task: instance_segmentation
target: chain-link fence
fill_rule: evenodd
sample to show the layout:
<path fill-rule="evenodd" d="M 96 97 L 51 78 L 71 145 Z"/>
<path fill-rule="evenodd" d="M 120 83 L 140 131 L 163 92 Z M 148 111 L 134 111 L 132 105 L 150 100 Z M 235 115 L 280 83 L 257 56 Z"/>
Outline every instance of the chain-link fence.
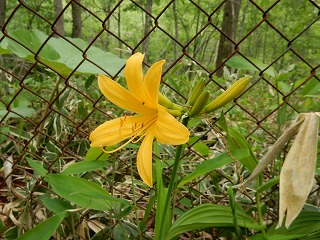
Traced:
<path fill-rule="evenodd" d="M 24 1 L 1 3 L 6 16 L 1 26 L 0 44 L 1 60 L 0 136 L 1 150 L 1 218 L 7 229 L 18 225 L 27 228 L 39 222 L 48 215 L 38 198 L 48 187 L 41 177 L 37 177 L 28 159 L 38 162 L 50 173 L 60 173 L 67 164 L 83 161 L 89 148 L 88 134 L 100 124 L 124 113 L 106 100 L 98 89 L 96 75 L 102 73 L 122 82 L 122 72 L 126 59 L 136 51 L 146 52 L 145 69 L 157 60 L 166 59 L 161 86 L 161 91 L 176 103 L 185 104 L 193 85 L 201 78 L 205 79 L 212 96 L 246 74 L 254 76 L 251 84 L 241 96 L 223 109 L 229 125 L 234 127 L 246 137 L 258 159 L 279 136 L 288 123 L 300 112 L 319 111 L 319 95 L 320 77 L 318 72 L 320 64 L 319 21 L 320 2 L 314 1 L 233 1 L 239 5 L 238 17 L 228 25 L 225 18 L 230 1 L 65 1 L 60 10 L 54 11 L 58 1 Z M 225 150 L 224 133 L 214 126 L 220 116 L 218 112 L 190 122 L 191 138 L 182 158 L 183 174 L 192 171 L 197 164 Z M 124 149 L 110 156 L 103 155 L 111 164 L 103 170 L 86 173 L 83 177 L 98 182 L 114 195 L 132 200 L 130 157 L 135 155 L 135 150 Z M 224 182 L 214 183 L 229 171 L 245 176 L 239 166 L 233 166 L 232 170 L 214 171 L 190 183 L 187 191 L 181 191 L 176 200 L 178 209 L 185 209 L 187 204 L 195 205 L 205 202 L 224 204 L 228 197 L 222 186 L 229 183 L 226 177 Z M 79 216 L 74 221 L 74 226 L 85 229 L 84 224 L 95 230 L 106 225 L 117 225 L 113 220 L 103 221 L 94 212 L 78 210 Z M 129 217 L 142 219 L 154 190 L 137 183 L 135 191 L 139 214 Z M 172 155 L 172 146 L 163 146 L 166 157 L 159 156 L 168 166 L 163 174 L 165 182 L 169 180 Z M 263 197 L 269 206 L 266 218 L 274 221 L 276 217 L 274 212 L 275 204 L 269 195 L 277 196 L 273 190 Z M 74 34 L 76 7 L 80 13 L 81 32 L 77 39 L 68 37 Z M 154 226 L 154 212 L 145 223 L 145 232 L 152 234 Z M 221 59 L 218 50 L 222 42 L 230 49 Z M 26 223 L 22 223 L 26 213 L 31 215 Z M 229 18 L 233 19 L 236 11 L 233 7 Z M 80 238 L 86 235 L 76 232 Z M 134 178 L 140 179 L 135 171 Z M 225 31 L 231 27 L 233 32 Z"/>

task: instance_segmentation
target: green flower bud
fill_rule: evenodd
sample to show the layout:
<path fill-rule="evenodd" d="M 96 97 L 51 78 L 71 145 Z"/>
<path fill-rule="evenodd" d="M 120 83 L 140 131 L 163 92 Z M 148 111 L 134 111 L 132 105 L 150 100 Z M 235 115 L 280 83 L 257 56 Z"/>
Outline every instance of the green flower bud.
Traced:
<path fill-rule="evenodd" d="M 175 104 L 165 96 L 159 92 L 158 99 L 158 103 L 163 106 L 169 109 L 179 110 L 180 112 L 182 111 L 182 107 L 176 104 Z"/>
<path fill-rule="evenodd" d="M 251 77 L 244 77 L 234 82 L 236 83 L 232 84 L 230 88 L 229 88 L 214 100 L 210 103 L 204 107 L 203 112 L 207 113 L 212 112 L 222 107 L 241 94 L 246 87 L 249 83 L 251 79 Z"/>
<path fill-rule="evenodd" d="M 204 79 L 200 79 L 194 87 L 190 95 L 189 99 L 187 103 L 187 105 L 193 106 L 196 102 L 197 100 L 203 92 L 205 87 L 205 81 Z"/>
<path fill-rule="evenodd" d="M 180 110 L 174 109 L 167 109 L 167 110 L 172 116 L 176 117 L 180 117 L 182 113 Z"/>
<path fill-rule="evenodd" d="M 203 109 L 206 105 L 209 99 L 210 95 L 209 91 L 204 91 L 200 96 L 192 107 L 188 114 L 190 117 L 198 115 Z"/>

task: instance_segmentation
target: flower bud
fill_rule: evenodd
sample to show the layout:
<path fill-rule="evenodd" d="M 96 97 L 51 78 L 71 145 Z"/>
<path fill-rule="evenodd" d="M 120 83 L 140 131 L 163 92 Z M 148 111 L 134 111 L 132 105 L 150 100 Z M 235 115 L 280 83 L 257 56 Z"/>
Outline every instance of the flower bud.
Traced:
<path fill-rule="evenodd" d="M 180 117 L 182 113 L 181 110 L 173 109 L 167 109 L 168 113 L 169 113 L 173 116 L 176 117 Z"/>
<path fill-rule="evenodd" d="M 209 91 L 204 91 L 200 96 L 192 107 L 188 115 L 189 115 L 189 117 L 195 116 L 199 114 L 203 109 L 206 105 L 209 99 L 210 95 Z"/>
<path fill-rule="evenodd" d="M 179 110 L 180 112 L 182 111 L 182 107 L 176 104 L 175 104 L 165 96 L 159 92 L 158 99 L 158 103 L 163 106 L 169 109 Z"/>
<path fill-rule="evenodd" d="M 249 83 L 251 79 L 251 77 L 244 77 L 240 79 L 233 84 L 232 84 L 230 88 L 229 88 L 214 100 L 210 103 L 204 107 L 203 111 L 206 113 L 212 112 L 222 107 L 241 94 L 246 87 Z"/>
<path fill-rule="evenodd" d="M 194 87 L 190 95 L 189 99 L 187 103 L 187 105 L 193 106 L 196 102 L 200 96 L 203 92 L 205 87 L 205 81 L 204 79 L 200 79 Z"/>

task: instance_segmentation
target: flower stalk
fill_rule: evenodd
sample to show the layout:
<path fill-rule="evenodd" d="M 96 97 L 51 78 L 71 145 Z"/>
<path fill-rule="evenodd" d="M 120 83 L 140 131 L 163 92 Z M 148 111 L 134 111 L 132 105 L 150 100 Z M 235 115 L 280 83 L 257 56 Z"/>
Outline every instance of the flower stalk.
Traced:
<path fill-rule="evenodd" d="M 176 152 L 173 166 L 171 176 L 170 182 L 168 188 L 165 204 L 163 213 L 162 218 L 161 226 L 163 226 L 165 221 L 167 212 L 168 211 L 165 210 L 169 208 L 170 200 L 173 199 L 174 199 L 176 184 L 176 178 L 179 166 L 180 166 L 180 162 L 182 153 L 184 148 L 184 145 L 178 145 L 176 148 Z M 187 126 L 189 119 L 189 117 L 184 117 L 182 120 L 182 124 L 185 126 Z M 164 237 L 163 232 L 160 232 L 160 235 L 159 240 L 162 240 Z M 175 206 L 172 206 L 172 210 L 174 207 Z M 171 194 L 172 192 L 172 196 Z"/>

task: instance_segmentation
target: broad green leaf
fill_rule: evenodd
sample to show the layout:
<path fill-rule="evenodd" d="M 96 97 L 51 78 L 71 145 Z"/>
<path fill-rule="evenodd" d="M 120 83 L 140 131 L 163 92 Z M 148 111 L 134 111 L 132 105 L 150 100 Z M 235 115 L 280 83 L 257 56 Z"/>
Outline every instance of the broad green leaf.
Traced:
<path fill-rule="evenodd" d="M 85 157 L 84 160 L 105 160 L 109 158 L 110 154 L 105 153 L 101 148 L 102 147 L 91 147 L 87 152 Z"/>
<path fill-rule="evenodd" d="M 77 162 L 70 165 L 65 169 L 61 173 L 67 175 L 72 174 L 78 174 L 80 173 L 93 171 L 109 165 L 109 162 L 105 161 L 80 161 L 82 162 Z"/>
<path fill-rule="evenodd" d="M 279 183 L 280 176 L 278 176 L 269 180 L 258 188 L 256 192 L 259 193 L 260 193 L 270 188 Z"/>
<path fill-rule="evenodd" d="M 197 118 L 191 118 L 188 123 L 188 127 L 187 125 L 188 128 L 192 128 L 200 124 L 202 120 L 203 119 Z"/>
<path fill-rule="evenodd" d="M 229 67 L 233 67 L 233 68 L 246 70 L 257 71 L 261 71 L 267 68 L 267 67 L 269 68 L 265 71 L 263 72 L 273 77 L 275 77 L 277 73 L 276 72 L 274 68 L 272 66 L 268 67 L 268 65 L 256 59 L 250 57 L 246 57 L 253 63 L 251 63 L 243 57 L 239 55 L 236 55 L 229 59 L 226 63 Z M 258 67 L 256 67 L 252 64 L 254 64 Z"/>
<path fill-rule="evenodd" d="M 5 54 L 12 53 L 21 58 L 34 62 L 38 59 L 42 64 L 59 73 L 62 75 L 66 76 L 70 74 L 77 68 L 75 73 L 98 74 L 106 74 L 106 72 L 112 76 L 113 76 L 121 70 L 125 64 L 126 59 L 122 59 L 111 53 L 103 50 L 94 46 L 90 46 L 88 50 L 84 52 L 88 46 L 88 43 L 81 39 L 66 38 L 71 42 L 69 42 L 63 38 L 57 38 L 51 37 L 43 48 L 42 45 L 48 37 L 47 35 L 38 30 L 17 29 L 9 32 L 9 35 L 18 41 L 18 43 L 8 38 L 3 39 L 0 45 L 0 54 Z M 99 67 L 92 63 L 93 62 L 99 64 Z M 38 57 L 34 57 L 36 53 Z M 37 51 L 41 48 L 40 52 Z"/>
<path fill-rule="evenodd" d="M 42 45 L 48 36 L 38 30 L 19 29 L 19 30 L 10 31 L 9 34 L 10 36 L 19 42 L 19 43 L 12 40 L 9 41 L 9 47 L 13 53 L 19 56 L 19 57 L 27 59 L 34 62 L 35 58 L 34 53 L 37 53 L 41 47 L 41 50 L 38 55 L 39 57 L 52 60 L 58 59 L 59 55 L 53 47 L 46 43 L 43 48 Z M 24 46 L 20 45 L 23 44 Z M 30 49 L 31 51 L 27 50 Z"/>
<path fill-rule="evenodd" d="M 180 234 L 185 232 L 199 229 L 203 229 L 209 227 L 234 227 L 233 219 L 233 215 L 230 207 L 217 205 L 213 204 L 204 204 L 197 206 L 186 212 L 182 215 L 174 222 L 165 238 L 167 240 L 173 239 Z M 237 219 L 238 226 L 258 230 L 262 230 L 266 227 L 258 224 L 255 219 L 243 212 L 235 209 L 235 216 Z"/>
<path fill-rule="evenodd" d="M 55 213 L 59 213 L 70 209 L 73 209 L 73 206 L 68 202 L 62 199 L 56 198 L 40 197 L 41 202 L 42 202 L 47 209 Z"/>
<path fill-rule="evenodd" d="M 178 187 L 180 187 L 189 182 L 214 170 L 223 166 L 231 163 L 235 161 L 226 153 L 223 153 L 211 159 L 203 161 L 201 164 L 196 167 L 196 169 L 189 174 L 182 178 L 178 185 Z M 232 156 L 236 159 L 240 161 L 240 159 L 244 158 L 249 156 L 249 151 L 246 149 L 241 149 L 237 150 L 231 151 Z"/>
<path fill-rule="evenodd" d="M 289 240 L 297 238 L 304 239 L 308 239 L 308 235 L 312 235 L 317 234 L 319 238 L 320 236 L 320 212 L 318 209 L 315 211 L 304 211 L 306 210 L 301 211 L 297 218 L 293 221 L 289 228 L 290 229 L 285 228 L 284 226 L 277 229 L 275 229 L 276 225 L 275 223 L 267 232 L 266 235 L 269 240 Z"/>
<path fill-rule="evenodd" d="M 262 234 L 256 234 L 248 238 L 251 240 L 267 240 L 269 239 Z"/>
<path fill-rule="evenodd" d="M 204 143 L 200 142 L 197 142 L 197 143 L 192 146 L 192 147 L 202 155 L 204 156 L 208 156 L 209 154 L 209 150 L 208 146 Z"/>
<path fill-rule="evenodd" d="M 4 224 L 2 220 L 0 220 L 0 235 L 4 236 L 2 235 L 5 230 L 6 230 L 6 226 Z"/>
<path fill-rule="evenodd" d="M 10 49 L 8 47 L 8 38 L 4 38 L 0 43 L 0 55 L 6 54 L 10 54 L 12 53 Z M 0 37 L 4 36 L 2 35 L 4 34 L 0 33 Z"/>
<path fill-rule="evenodd" d="M 61 174 L 47 174 L 44 178 L 50 185 L 55 192 L 60 196 L 66 199 L 71 202 L 73 202 L 81 207 L 104 211 L 109 210 L 116 206 L 119 206 L 119 204 L 129 205 L 129 202 L 125 200 L 112 197 L 106 190 L 102 188 L 98 185 L 85 179 L 77 177 L 69 176 Z"/>
<path fill-rule="evenodd" d="M 64 74 L 70 74 L 82 61 L 81 65 L 77 68 L 76 72 L 79 73 L 104 74 L 106 73 L 101 69 L 103 69 L 107 71 L 112 76 L 116 74 L 125 64 L 125 60 L 120 58 L 113 54 L 102 50 L 92 45 L 86 53 L 88 59 L 83 62 L 83 52 L 89 44 L 81 39 L 77 39 L 67 38 L 70 42 L 74 43 L 77 47 L 70 43 L 60 38 L 51 38 L 48 43 L 48 44 L 56 49 L 60 54 L 60 59 L 56 60 L 55 63 L 62 63 L 70 69 L 68 73 L 66 68 Z M 99 63 L 100 68 L 90 62 L 91 61 L 95 63 Z"/>
<path fill-rule="evenodd" d="M 85 84 L 85 88 L 88 89 L 96 78 L 96 76 L 95 75 L 91 75 L 86 79 Z"/>
<path fill-rule="evenodd" d="M 44 168 L 38 163 L 30 158 L 26 157 L 26 159 L 28 163 L 35 171 L 39 176 L 44 176 L 46 175 L 48 171 Z"/>
<path fill-rule="evenodd" d="M 286 108 L 287 110 L 287 105 L 285 104 L 281 106 L 278 111 L 277 116 L 277 124 L 281 125 L 284 124 L 288 117 L 288 115 L 286 111 L 287 111 Z"/>
<path fill-rule="evenodd" d="M 65 212 L 61 212 L 61 213 L 56 214 L 38 225 L 30 230 L 20 237 L 19 236 L 18 240 L 36 240 L 34 239 L 41 240 L 49 240 L 54 233 L 57 229 L 62 221 L 66 216 L 69 213 Z"/>
<path fill-rule="evenodd" d="M 239 132 L 232 128 L 228 128 L 228 135 L 227 137 L 229 149 L 232 151 L 232 150 L 241 149 L 247 149 L 249 152 L 249 156 L 239 159 L 239 161 L 251 171 L 253 171 L 257 165 L 257 161 L 253 154 L 251 149 L 247 141 Z"/>
<path fill-rule="evenodd" d="M 1 126 L 1 130 L 0 133 L 1 131 L 0 138 L 0 146 L 4 141 L 8 140 L 7 139 L 6 135 L 10 132 L 10 130 L 9 126 Z M 1 164 L 0 166 L 2 167 Z M 3 144 L 2 146 L 4 146 Z"/>
<path fill-rule="evenodd" d="M 17 118 L 26 117 L 30 116 L 35 113 L 35 110 L 33 108 L 25 107 L 18 107 L 14 108 L 11 108 L 11 110 L 7 117 L 10 118 Z M 0 110 L 0 117 L 3 117 L 9 111 L 5 110 Z"/>
<path fill-rule="evenodd" d="M 2 237 L 6 240 L 16 240 L 18 236 L 18 230 L 17 226 L 13 226 L 15 227 L 12 227 L 6 230 L 1 236 Z"/>
<path fill-rule="evenodd" d="M 320 96 L 316 94 L 320 92 L 320 83 L 317 79 L 313 78 L 311 79 L 310 79 L 307 83 L 303 85 L 302 89 L 301 94 L 305 96 L 307 95 L 311 95 L 314 94 L 318 96 L 318 97 Z"/>

